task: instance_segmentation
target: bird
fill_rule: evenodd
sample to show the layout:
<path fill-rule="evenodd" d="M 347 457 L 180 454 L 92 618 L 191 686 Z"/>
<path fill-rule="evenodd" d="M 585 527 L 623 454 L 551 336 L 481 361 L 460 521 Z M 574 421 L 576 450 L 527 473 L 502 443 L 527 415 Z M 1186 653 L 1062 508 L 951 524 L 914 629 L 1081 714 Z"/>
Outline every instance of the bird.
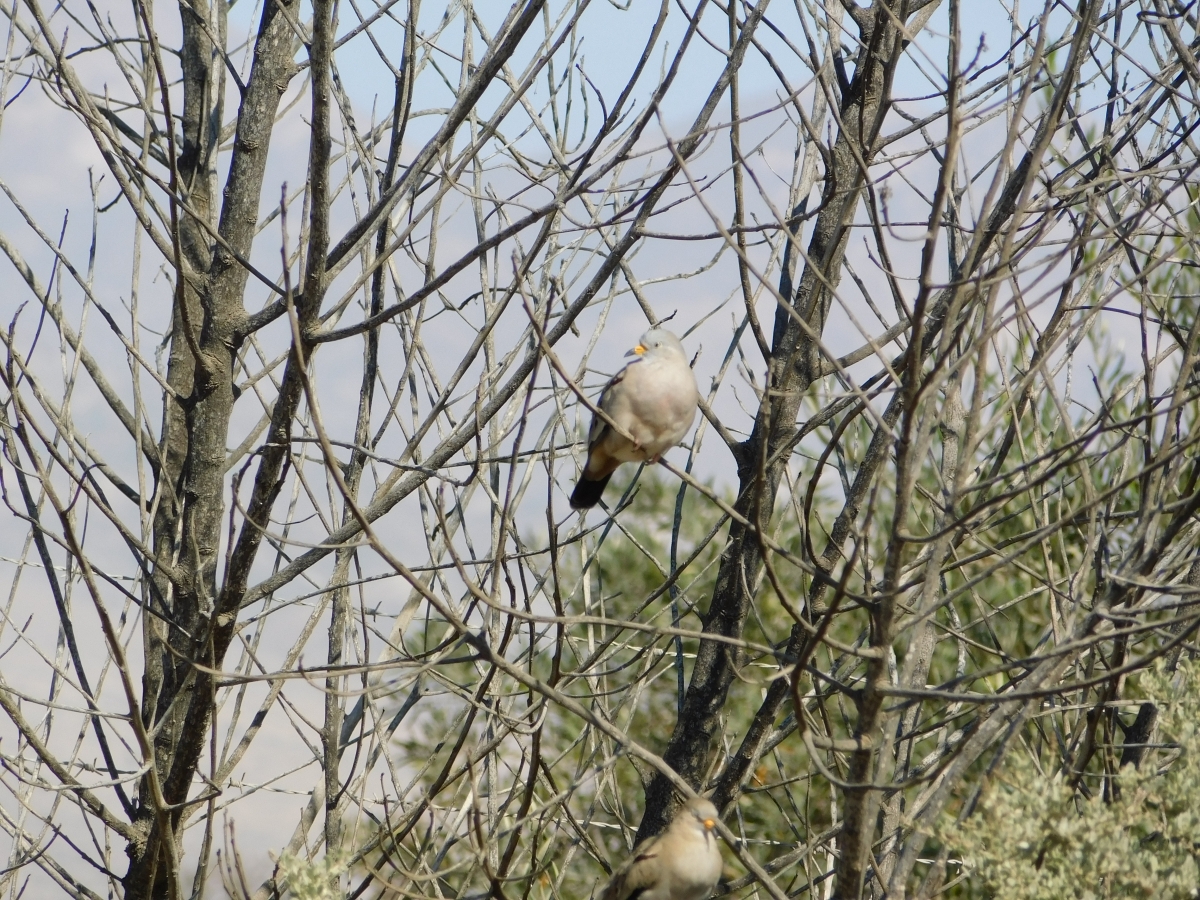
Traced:
<path fill-rule="evenodd" d="M 719 817 L 718 811 L 711 801 L 701 796 L 690 800 L 680 809 L 665 832 L 641 844 L 632 856 L 614 874 L 601 894 L 599 900 L 705 900 L 717 883 L 723 868 L 723 861 L 714 830 Z"/>
<path fill-rule="evenodd" d="M 587 461 L 570 498 L 570 506 L 577 511 L 597 505 L 613 472 L 624 462 L 657 462 L 664 452 L 681 441 L 691 427 L 697 411 L 699 391 L 684 348 L 676 334 L 661 328 L 652 328 L 641 336 L 638 344 L 625 355 L 635 357 L 608 382 L 597 405 L 634 440 L 618 433 L 601 415 L 595 415 L 589 429 Z"/>

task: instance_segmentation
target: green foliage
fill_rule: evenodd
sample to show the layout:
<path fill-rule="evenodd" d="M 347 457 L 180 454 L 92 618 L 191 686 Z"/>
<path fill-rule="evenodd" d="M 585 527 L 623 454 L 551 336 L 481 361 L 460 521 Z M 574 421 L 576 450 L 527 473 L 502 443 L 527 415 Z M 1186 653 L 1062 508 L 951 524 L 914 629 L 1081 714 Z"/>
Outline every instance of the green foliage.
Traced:
<path fill-rule="evenodd" d="M 338 854 L 328 854 L 318 859 L 312 860 L 286 853 L 279 859 L 277 880 L 281 883 L 286 881 L 289 895 L 297 900 L 337 900 L 344 895 L 340 888 L 339 878 L 347 869 L 345 860 Z"/>
<path fill-rule="evenodd" d="M 605 539 L 591 568 L 594 586 L 606 600 L 608 614 L 631 616 L 646 598 L 659 593 L 671 567 L 670 549 L 679 484 L 660 475 L 648 467 L 639 476 L 627 508 L 618 519 L 613 531 Z M 685 494 L 680 518 L 677 564 L 682 566 L 701 542 L 708 537 L 719 518 L 719 510 L 695 491 L 689 489 Z M 715 563 L 725 538 L 723 529 L 703 549 L 678 580 L 679 601 L 684 608 L 705 604 L 711 595 L 716 575 Z M 608 488 L 614 502 L 631 487 L 627 480 Z"/>
<path fill-rule="evenodd" d="M 1200 825 L 1200 664 L 1185 662 L 1173 676 L 1161 669 L 1141 676 L 1142 691 L 1160 709 L 1158 750 L 1150 750 L 1139 770 L 1127 765 L 1094 797 L 1086 800 L 1061 773 L 1045 774 L 1027 754 L 1011 754 L 974 814 L 962 822 L 945 819 L 939 837 L 961 854 L 971 882 L 970 895 L 1029 900 L 1124 898 L 1193 898 L 1200 895 L 1199 845 Z"/>

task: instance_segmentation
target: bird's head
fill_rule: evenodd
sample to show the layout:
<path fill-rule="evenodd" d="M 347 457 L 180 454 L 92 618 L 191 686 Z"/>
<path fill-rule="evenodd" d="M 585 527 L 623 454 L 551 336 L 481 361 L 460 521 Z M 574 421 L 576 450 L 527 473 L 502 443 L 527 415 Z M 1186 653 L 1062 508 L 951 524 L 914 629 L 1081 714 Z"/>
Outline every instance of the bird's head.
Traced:
<path fill-rule="evenodd" d="M 717 809 L 711 801 L 703 797 L 690 800 L 681 811 L 681 816 L 689 816 L 693 819 L 706 831 L 712 831 L 720 817 Z"/>
<path fill-rule="evenodd" d="M 662 350 L 673 350 L 682 355 L 684 354 L 683 347 L 678 337 L 669 331 L 661 328 L 653 328 L 642 335 L 637 345 L 624 355 L 629 356 L 635 356 L 640 357 L 647 353 Z"/>

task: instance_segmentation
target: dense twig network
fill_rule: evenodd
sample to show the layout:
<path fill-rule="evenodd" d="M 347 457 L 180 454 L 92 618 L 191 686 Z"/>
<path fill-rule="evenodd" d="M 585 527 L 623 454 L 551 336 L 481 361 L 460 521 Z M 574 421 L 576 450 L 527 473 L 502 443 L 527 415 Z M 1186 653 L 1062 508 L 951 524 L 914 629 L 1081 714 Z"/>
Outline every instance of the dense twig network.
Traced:
<path fill-rule="evenodd" d="M 8 30 L 0 90 L 0 249 L 8 260 L 1 423 L 6 599 L 0 626 L 0 826 L 10 839 L 0 890 L 89 897 L 287 896 L 324 887 L 348 897 L 588 897 L 636 840 L 658 834 L 687 797 L 708 791 L 725 817 L 725 891 L 772 898 L 933 896 L 957 878 L 959 860 L 932 835 L 946 817 L 969 816 L 1001 756 L 1022 753 L 1090 797 L 1153 742 L 1126 676 L 1193 650 L 1200 586 L 1197 403 L 1197 19 L 1190 4 L 1128 0 L 989 9 L 948 0 L 651 3 L 283 0 L 118 4 L 0 0 Z M 681 447 L 609 488 L 601 505 L 578 514 L 568 506 L 598 392 L 642 331 L 666 321 L 681 336 L 699 382 L 701 417 Z"/>

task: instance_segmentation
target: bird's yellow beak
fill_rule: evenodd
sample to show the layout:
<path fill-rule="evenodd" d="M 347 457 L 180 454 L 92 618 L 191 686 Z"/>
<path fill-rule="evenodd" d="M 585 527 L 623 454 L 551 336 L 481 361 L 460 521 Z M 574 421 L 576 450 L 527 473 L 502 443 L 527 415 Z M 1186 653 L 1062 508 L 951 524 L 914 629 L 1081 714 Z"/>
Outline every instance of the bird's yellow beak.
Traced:
<path fill-rule="evenodd" d="M 642 356 L 646 351 L 648 349 L 639 343 L 639 344 L 625 354 L 626 357 L 631 356 Z"/>

